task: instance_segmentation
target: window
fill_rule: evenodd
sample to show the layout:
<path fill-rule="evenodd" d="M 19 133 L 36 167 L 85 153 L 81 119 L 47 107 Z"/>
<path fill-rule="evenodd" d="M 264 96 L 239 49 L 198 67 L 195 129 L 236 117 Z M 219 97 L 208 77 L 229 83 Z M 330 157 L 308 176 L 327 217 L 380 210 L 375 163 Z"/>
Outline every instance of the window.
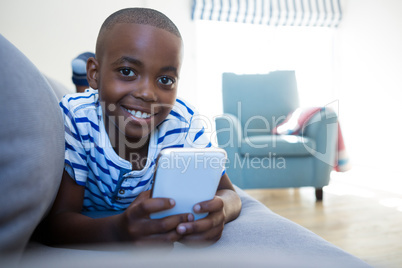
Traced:
<path fill-rule="evenodd" d="M 222 72 L 232 72 L 240 74 L 249 73 L 266 73 L 277 70 L 295 70 L 298 86 L 301 106 L 324 106 L 338 98 L 334 91 L 333 78 L 333 37 L 335 29 L 326 27 L 272 27 L 263 25 L 210 21 L 196 21 L 197 37 L 196 45 L 197 63 L 197 106 L 201 113 L 211 118 L 222 113 L 221 80 Z"/>

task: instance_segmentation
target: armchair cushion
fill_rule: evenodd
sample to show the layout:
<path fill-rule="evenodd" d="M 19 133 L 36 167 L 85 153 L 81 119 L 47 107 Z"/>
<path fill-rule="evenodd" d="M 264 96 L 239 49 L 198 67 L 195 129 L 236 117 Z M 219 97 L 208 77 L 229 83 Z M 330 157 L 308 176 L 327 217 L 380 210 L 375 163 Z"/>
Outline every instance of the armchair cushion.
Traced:
<path fill-rule="evenodd" d="M 248 137 L 243 140 L 241 144 L 240 152 L 243 156 L 248 154 L 251 157 L 255 156 L 258 157 L 265 157 L 270 155 L 275 156 L 308 156 L 312 154 L 305 148 L 307 148 L 315 150 L 316 144 L 314 140 L 310 138 L 298 136 L 290 135 L 261 135 L 255 136 Z"/>

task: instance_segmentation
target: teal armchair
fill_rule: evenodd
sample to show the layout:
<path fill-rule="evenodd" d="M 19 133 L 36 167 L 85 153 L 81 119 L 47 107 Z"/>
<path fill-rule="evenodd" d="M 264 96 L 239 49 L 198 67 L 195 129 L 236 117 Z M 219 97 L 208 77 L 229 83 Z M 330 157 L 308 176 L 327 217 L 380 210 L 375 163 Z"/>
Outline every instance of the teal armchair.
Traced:
<path fill-rule="evenodd" d="M 222 78 L 223 106 L 224 114 L 215 119 L 218 145 L 227 151 L 228 157 L 227 172 L 233 183 L 243 189 L 264 188 L 289 188 L 310 186 L 316 188 L 316 200 L 322 200 L 322 188 L 328 185 L 336 154 L 337 128 L 337 115 L 330 109 L 324 109 L 313 116 L 303 130 L 301 135 L 272 135 L 272 130 L 286 119 L 287 115 L 299 107 L 299 100 L 296 79 L 294 71 L 276 71 L 268 74 L 239 75 L 231 73 L 224 73 Z"/>

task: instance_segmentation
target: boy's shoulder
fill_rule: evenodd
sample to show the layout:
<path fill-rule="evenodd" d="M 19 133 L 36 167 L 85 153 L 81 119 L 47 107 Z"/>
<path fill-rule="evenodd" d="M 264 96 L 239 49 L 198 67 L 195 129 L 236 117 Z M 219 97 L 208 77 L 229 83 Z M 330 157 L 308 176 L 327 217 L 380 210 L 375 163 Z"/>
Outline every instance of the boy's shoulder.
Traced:
<path fill-rule="evenodd" d="M 177 98 L 175 103 L 167 119 L 177 119 L 183 122 L 190 124 L 191 121 L 195 114 L 197 114 L 195 107 L 185 100 L 180 98 Z"/>
<path fill-rule="evenodd" d="M 68 94 L 63 97 L 60 102 L 60 106 L 69 110 L 76 110 L 80 108 L 91 106 L 98 106 L 98 91 L 90 88 L 85 91 L 86 92 L 80 93 L 76 93 Z"/>

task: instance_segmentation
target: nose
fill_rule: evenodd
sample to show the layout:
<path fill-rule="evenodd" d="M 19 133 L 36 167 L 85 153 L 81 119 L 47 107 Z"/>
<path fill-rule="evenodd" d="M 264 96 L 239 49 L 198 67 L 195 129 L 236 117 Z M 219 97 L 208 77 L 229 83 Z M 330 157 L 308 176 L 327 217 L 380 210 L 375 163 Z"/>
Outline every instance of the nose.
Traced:
<path fill-rule="evenodd" d="M 152 80 L 148 79 L 141 79 L 143 80 L 139 83 L 138 83 L 136 88 L 133 92 L 134 97 L 141 99 L 148 102 L 157 101 L 156 88 Z"/>

